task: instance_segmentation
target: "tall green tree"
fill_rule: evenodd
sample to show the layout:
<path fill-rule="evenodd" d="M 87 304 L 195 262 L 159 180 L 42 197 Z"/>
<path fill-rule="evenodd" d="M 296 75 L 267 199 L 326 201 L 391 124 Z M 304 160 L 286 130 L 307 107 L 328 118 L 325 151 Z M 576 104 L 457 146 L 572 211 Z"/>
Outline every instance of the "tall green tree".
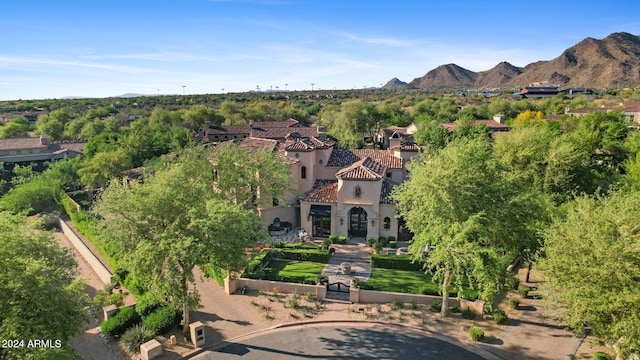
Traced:
<path fill-rule="evenodd" d="M 112 151 L 100 152 L 95 155 L 91 158 L 86 160 L 84 164 L 78 171 L 81 183 L 90 188 L 97 188 L 107 185 L 112 178 L 120 178 L 123 171 L 133 168 L 131 159 L 123 149 L 117 149 Z"/>
<path fill-rule="evenodd" d="M 397 202 L 398 211 L 415 236 L 409 250 L 415 258 L 423 257 L 425 249 L 430 249 L 426 259 L 429 270 L 434 272 L 434 279 L 440 282 L 442 297 L 441 315 L 448 315 L 449 292 L 456 291 L 460 295 L 466 283 L 478 289 L 482 298 L 490 302 L 504 283 L 506 264 L 518 256 L 528 251 L 536 251 L 541 244 L 536 232 L 539 223 L 543 223 L 544 204 L 537 201 L 533 193 L 523 192 L 508 181 L 499 163 L 494 159 L 489 142 L 482 138 L 462 138 L 454 141 L 439 152 L 429 154 L 423 153 L 420 158 L 409 163 L 410 179 L 394 189 L 392 196 Z"/>
<path fill-rule="evenodd" d="M 35 226 L 33 222 L 22 216 L 0 213 L 0 270 L 0 338 L 5 340 L 12 339 L 25 341 L 23 346 L 11 348 L 0 348 L 0 359 L 67 359 L 76 357 L 75 352 L 70 348 L 69 339 L 82 332 L 82 325 L 86 320 L 86 307 L 89 299 L 84 291 L 85 285 L 79 280 L 75 279 L 77 267 L 72 254 L 66 249 L 60 248 L 51 235 Z M 43 339 L 60 340 L 60 349 L 29 348 L 26 343 L 30 339 Z"/>
<path fill-rule="evenodd" d="M 632 353 L 640 353 L 640 274 L 640 234 L 638 227 L 637 215 L 640 211 L 640 192 L 616 192 L 609 197 L 592 198 L 585 196 L 579 197 L 570 205 L 566 218 L 558 218 L 545 232 L 545 257 L 541 262 L 541 269 L 548 279 L 544 286 L 547 300 L 552 308 L 561 308 L 557 313 L 571 328 L 583 330 L 587 325 L 591 327 L 593 335 L 617 347 L 622 358 L 627 358 Z"/>
<path fill-rule="evenodd" d="M 279 201 L 283 200 L 285 193 L 291 189 L 291 170 L 279 156 L 272 152 L 264 151 L 252 153 L 232 142 L 228 142 L 217 147 L 214 152 L 212 162 L 213 169 L 215 176 L 215 191 L 218 197 L 229 200 L 236 204 L 246 207 L 255 207 L 260 208 L 272 203 L 272 199 Z"/>
<path fill-rule="evenodd" d="M 177 161 L 147 177 L 143 183 L 123 183 L 116 180 L 103 192 L 93 210 L 105 218 L 100 222 L 108 244 L 118 252 L 122 258 L 118 261 L 130 272 L 129 276 L 147 279 L 147 290 L 168 301 L 183 312 L 184 328 L 186 333 L 189 323 L 189 311 L 198 308 L 199 295 L 195 287 L 194 268 L 210 264 L 219 269 L 238 269 L 244 258 L 242 250 L 263 236 L 260 219 L 255 212 L 228 200 L 220 199 L 214 191 L 212 184 L 213 167 L 208 149 L 193 149 L 182 154 Z"/>

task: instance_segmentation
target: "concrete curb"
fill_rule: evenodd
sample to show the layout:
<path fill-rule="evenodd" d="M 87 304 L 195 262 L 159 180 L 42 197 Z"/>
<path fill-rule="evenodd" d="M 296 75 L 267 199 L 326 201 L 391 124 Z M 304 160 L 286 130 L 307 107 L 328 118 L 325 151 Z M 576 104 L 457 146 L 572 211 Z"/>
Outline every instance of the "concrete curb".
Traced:
<path fill-rule="evenodd" d="M 399 324 L 373 320 L 312 320 L 300 322 L 279 324 L 271 327 L 236 336 L 202 348 L 197 349 L 185 355 L 182 359 L 191 359 L 199 355 L 209 352 L 215 351 L 233 343 L 271 332 L 293 327 L 318 326 L 326 326 L 338 324 L 343 324 L 357 326 L 382 326 L 387 328 L 391 327 L 409 329 L 415 332 L 423 333 L 427 336 L 465 349 L 488 360 L 504 360 L 503 358 L 488 351 L 473 343 L 464 342 L 455 338 L 442 335 L 420 327 Z"/>

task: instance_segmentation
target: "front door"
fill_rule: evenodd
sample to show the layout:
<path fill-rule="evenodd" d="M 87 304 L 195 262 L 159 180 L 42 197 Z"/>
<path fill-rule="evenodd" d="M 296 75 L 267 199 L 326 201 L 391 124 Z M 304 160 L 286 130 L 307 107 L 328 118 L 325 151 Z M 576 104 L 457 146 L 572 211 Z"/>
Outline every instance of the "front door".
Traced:
<path fill-rule="evenodd" d="M 331 234 L 331 218 L 327 216 L 312 216 L 312 237 L 329 237 Z"/>
<path fill-rule="evenodd" d="M 356 237 L 367 237 L 367 213 L 363 208 L 359 207 L 353 207 L 349 212 L 349 231 L 351 236 Z"/>

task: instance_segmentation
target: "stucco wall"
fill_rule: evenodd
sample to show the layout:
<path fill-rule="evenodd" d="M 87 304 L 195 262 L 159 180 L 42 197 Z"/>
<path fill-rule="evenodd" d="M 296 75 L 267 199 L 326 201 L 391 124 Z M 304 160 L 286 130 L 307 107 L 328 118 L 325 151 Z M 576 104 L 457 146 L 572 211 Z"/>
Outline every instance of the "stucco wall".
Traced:
<path fill-rule="evenodd" d="M 80 254 L 87 262 L 105 285 L 113 283 L 113 275 L 88 248 L 80 239 L 76 233 L 63 221 L 59 219 L 60 228 L 69 241 L 77 250 Z"/>
<path fill-rule="evenodd" d="M 238 279 L 229 279 L 225 280 L 225 289 L 229 295 L 234 289 L 236 293 L 245 287 L 247 290 L 271 292 L 275 287 L 279 293 L 292 294 L 294 292 L 301 295 L 311 292 L 316 296 L 318 300 L 324 300 L 326 296 L 326 289 L 325 285 L 312 285 L 291 283 L 279 282 L 265 280 L 249 279 L 242 278 Z"/>

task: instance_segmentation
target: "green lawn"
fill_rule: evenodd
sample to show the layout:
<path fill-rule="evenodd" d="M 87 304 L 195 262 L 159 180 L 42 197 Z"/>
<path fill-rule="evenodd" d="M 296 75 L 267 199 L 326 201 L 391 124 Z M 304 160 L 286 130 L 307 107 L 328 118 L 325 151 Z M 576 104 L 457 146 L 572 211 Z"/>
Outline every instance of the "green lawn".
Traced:
<path fill-rule="evenodd" d="M 432 282 L 432 276 L 423 272 L 417 271 L 411 271 L 377 268 L 373 268 L 370 279 L 366 282 L 362 282 L 361 288 L 366 289 L 390 292 L 395 292 L 415 294 L 439 295 L 440 286 Z M 463 297 L 467 299 L 476 299 L 478 296 L 477 292 L 470 290 L 466 290 Z M 450 292 L 451 297 L 457 294 Z"/>
<path fill-rule="evenodd" d="M 268 267 L 264 269 L 265 275 L 266 273 L 265 279 L 302 283 L 315 284 L 317 280 L 318 276 L 320 276 L 326 264 L 321 263 L 298 261 L 276 260 L 270 262 Z"/>

